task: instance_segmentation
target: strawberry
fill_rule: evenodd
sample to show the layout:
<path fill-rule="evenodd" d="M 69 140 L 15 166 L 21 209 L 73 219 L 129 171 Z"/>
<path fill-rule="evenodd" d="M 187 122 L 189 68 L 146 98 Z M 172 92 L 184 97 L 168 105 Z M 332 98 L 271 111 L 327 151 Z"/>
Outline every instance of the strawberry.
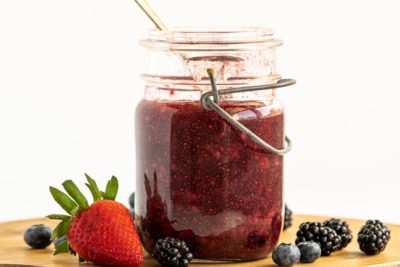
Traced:
<path fill-rule="evenodd" d="M 99 191 L 96 182 L 89 176 L 85 174 L 88 182 L 86 185 L 92 194 L 94 203 L 90 205 L 73 181 L 67 180 L 62 184 L 67 194 L 51 186 L 50 191 L 53 197 L 56 201 L 69 215 L 61 215 L 57 214 L 49 215 L 48 218 L 53 219 L 62 220 L 54 230 L 52 236 L 52 241 L 67 234 L 67 239 L 57 245 L 54 255 L 65 252 L 69 252 L 73 254 L 78 254 L 80 262 L 85 261 L 91 262 L 98 265 L 136 267 L 144 263 L 144 255 L 142 246 L 129 211 L 125 206 L 115 201 L 118 189 L 118 182 L 117 178 L 113 176 L 108 182 L 105 192 Z"/>

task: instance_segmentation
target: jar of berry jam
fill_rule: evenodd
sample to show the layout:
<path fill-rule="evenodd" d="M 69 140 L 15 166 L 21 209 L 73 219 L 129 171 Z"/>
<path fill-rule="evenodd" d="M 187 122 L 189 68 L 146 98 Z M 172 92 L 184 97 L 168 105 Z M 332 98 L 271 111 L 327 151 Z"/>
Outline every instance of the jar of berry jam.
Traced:
<path fill-rule="evenodd" d="M 271 30 L 263 28 L 243 28 L 212 30 L 178 28 L 167 33 L 155 30 L 150 32 L 149 38 L 140 42 L 147 50 L 150 61 L 149 67 L 143 76 L 145 83 L 144 97 L 137 107 L 136 114 L 137 188 L 136 199 L 136 221 L 145 249 L 151 253 L 158 239 L 168 237 L 183 239 L 190 248 L 195 258 L 218 260 L 251 260 L 268 256 L 278 241 L 283 224 L 283 156 L 289 149 L 289 139 L 285 139 L 283 107 L 275 96 L 275 89 L 282 80 L 276 70 L 276 48 L 283 43 L 274 37 Z M 199 101 L 204 94 L 208 94 L 206 101 Z M 207 105 L 211 100 L 214 105 Z M 216 90 L 210 95 L 212 89 Z"/>

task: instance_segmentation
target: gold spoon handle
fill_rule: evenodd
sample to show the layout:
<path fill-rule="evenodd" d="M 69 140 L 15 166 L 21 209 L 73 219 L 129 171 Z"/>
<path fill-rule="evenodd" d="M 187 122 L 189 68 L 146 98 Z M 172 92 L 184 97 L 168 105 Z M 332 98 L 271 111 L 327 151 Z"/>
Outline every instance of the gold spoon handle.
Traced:
<path fill-rule="evenodd" d="M 135 1 L 146 14 L 159 30 L 163 31 L 168 32 L 168 30 L 166 26 L 157 15 L 153 9 L 150 6 L 146 0 L 135 0 Z"/>

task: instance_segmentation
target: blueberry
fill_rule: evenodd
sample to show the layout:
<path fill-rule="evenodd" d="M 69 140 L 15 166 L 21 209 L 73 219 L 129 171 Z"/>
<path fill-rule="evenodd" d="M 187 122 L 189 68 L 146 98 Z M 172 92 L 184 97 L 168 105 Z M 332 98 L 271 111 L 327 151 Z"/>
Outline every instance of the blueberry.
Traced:
<path fill-rule="evenodd" d="M 134 209 L 135 207 L 135 192 L 134 192 L 130 195 L 129 199 L 129 203 L 131 208 Z"/>
<path fill-rule="evenodd" d="M 297 245 L 300 251 L 301 255 L 300 261 L 303 263 L 312 263 L 318 259 L 321 255 L 321 248 L 317 243 L 313 242 L 302 242 Z"/>
<path fill-rule="evenodd" d="M 135 218 L 136 216 L 135 217 L 135 213 L 134 209 L 130 209 L 129 211 L 132 219 L 134 223 L 135 228 L 138 232 L 138 229 L 137 222 Z"/>
<path fill-rule="evenodd" d="M 133 209 L 129 209 L 130 214 L 132 219 L 135 221 L 135 210 Z"/>
<path fill-rule="evenodd" d="M 25 231 L 24 236 L 24 240 L 26 244 L 35 249 L 41 249 L 45 248 L 51 244 L 51 238 L 52 230 L 51 228 L 47 226 L 42 224 L 37 224 L 39 225 L 34 225 L 30 227 Z"/>
<path fill-rule="evenodd" d="M 280 266 L 291 266 L 299 262 L 300 258 L 300 251 L 298 247 L 294 245 L 282 243 L 277 247 L 274 250 L 272 254 L 272 258 L 275 263 Z"/>
<path fill-rule="evenodd" d="M 67 239 L 67 236 L 65 235 L 57 239 L 55 239 L 53 243 L 54 243 L 54 246 L 57 246 L 64 241 L 68 240 Z"/>

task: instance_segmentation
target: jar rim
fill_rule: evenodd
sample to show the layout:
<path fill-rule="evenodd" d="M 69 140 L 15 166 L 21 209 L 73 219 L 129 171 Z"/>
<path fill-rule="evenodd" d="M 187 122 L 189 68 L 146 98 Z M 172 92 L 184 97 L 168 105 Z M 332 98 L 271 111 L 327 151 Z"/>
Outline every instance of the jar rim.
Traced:
<path fill-rule="evenodd" d="M 148 38 L 140 41 L 141 45 L 147 48 L 157 50 L 192 51 L 208 51 L 212 50 L 227 51 L 260 50 L 282 45 L 282 40 L 275 39 L 273 29 L 262 27 L 176 27 L 167 32 L 165 32 L 155 29 L 150 29 Z"/>

